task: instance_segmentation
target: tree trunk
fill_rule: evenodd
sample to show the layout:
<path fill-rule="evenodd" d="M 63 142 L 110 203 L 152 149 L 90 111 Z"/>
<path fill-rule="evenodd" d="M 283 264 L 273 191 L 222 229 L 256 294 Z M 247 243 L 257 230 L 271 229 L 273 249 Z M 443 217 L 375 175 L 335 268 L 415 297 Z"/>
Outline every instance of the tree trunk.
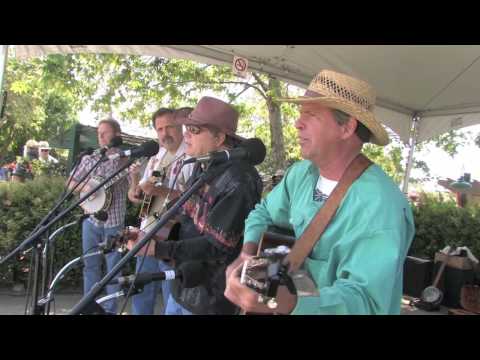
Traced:
<path fill-rule="evenodd" d="M 273 165 L 273 170 L 284 169 L 285 165 L 285 153 L 284 140 L 282 128 L 282 118 L 279 104 L 272 101 L 272 98 L 280 97 L 281 93 L 279 80 L 269 76 L 269 81 L 268 85 L 270 94 L 268 94 L 267 105 L 269 113 L 269 119 L 271 139 L 271 154 Z"/>

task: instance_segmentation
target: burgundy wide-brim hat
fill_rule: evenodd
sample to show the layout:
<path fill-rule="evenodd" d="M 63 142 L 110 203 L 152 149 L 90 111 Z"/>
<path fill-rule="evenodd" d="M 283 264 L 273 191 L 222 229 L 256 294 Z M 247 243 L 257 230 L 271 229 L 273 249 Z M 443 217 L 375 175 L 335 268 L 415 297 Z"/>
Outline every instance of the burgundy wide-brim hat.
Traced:
<path fill-rule="evenodd" d="M 233 138 L 241 141 L 246 140 L 236 134 L 239 115 L 233 106 L 219 99 L 207 96 L 203 96 L 199 101 L 193 111 L 189 114 L 187 118 L 177 120 L 180 124 L 196 125 L 200 126 L 205 125 L 209 125 L 216 128 L 220 131 Z"/>

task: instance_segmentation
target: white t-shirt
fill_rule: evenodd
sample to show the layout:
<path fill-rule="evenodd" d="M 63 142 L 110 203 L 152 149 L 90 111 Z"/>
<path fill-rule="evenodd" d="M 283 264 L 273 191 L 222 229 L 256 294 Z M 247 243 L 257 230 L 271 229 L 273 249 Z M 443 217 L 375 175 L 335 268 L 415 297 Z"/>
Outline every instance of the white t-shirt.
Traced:
<path fill-rule="evenodd" d="M 319 176 L 316 186 L 314 190 L 314 199 L 318 201 L 325 201 L 329 197 L 331 193 L 338 183 L 338 181 L 330 180 L 320 175 Z"/>
<path fill-rule="evenodd" d="M 174 157 L 169 154 L 166 154 L 167 150 L 165 148 L 161 148 L 155 157 L 151 157 L 147 165 L 142 178 L 139 183 L 141 185 L 146 182 L 151 175 L 154 170 L 157 170 L 161 163 L 164 159 L 165 155 L 170 155 L 170 158 L 178 158 L 185 153 L 186 145 L 183 140 Z M 174 189 L 184 191 L 185 184 L 188 180 L 191 175 L 193 171 L 194 164 L 188 164 L 182 167 L 181 172 L 174 186 Z M 172 187 L 176 175 L 175 171 L 177 166 L 177 161 L 171 164 L 167 177 L 168 181 L 168 187 Z M 187 155 L 185 159 L 189 158 Z"/>

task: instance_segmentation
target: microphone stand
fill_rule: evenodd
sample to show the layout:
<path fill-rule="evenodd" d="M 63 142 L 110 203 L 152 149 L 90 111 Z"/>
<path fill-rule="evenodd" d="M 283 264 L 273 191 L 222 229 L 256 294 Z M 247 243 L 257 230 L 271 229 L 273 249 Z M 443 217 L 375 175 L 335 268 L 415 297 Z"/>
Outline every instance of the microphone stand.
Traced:
<path fill-rule="evenodd" d="M 42 278 L 42 283 L 41 287 L 42 291 L 41 296 L 44 297 L 47 290 L 49 290 L 48 285 L 50 281 L 53 277 L 53 260 L 50 267 L 47 271 L 47 266 L 49 247 L 54 247 L 54 241 L 56 236 L 68 228 L 82 223 L 83 220 L 90 216 L 85 214 L 78 219 L 63 226 L 54 231 L 48 238 L 49 239 L 45 242 L 42 254 L 42 267 L 43 271 Z M 44 314 L 49 314 L 50 310 L 50 302 L 47 303 L 46 309 L 42 309 Z M 40 308 L 42 305 L 40 299 L 37 303 Z"/>
<path fill-rule="evenodd" d="M 26 239 L 16 248 L 6 256 L 0 259 L 0 266 L 21 251 L 28 247 L 34 246 L 36 248 L 35 259 L 36 263 L 35 268 L 35 272 L 38 278 L 38 272 L 39 268 L 41 255 L 41 248 L 40 237 L 46 233 L 51 226 L 63 218 L 73 209 L 86 200 L 113 178 L 130 166 L 136 159 L 130 159 L 129 161 L 88 192 L 82 197 L 76 201 L 66 209 L 64 210 L 54 218 L 44 225 L 39 227 L 37 231 Z M 34 297 L 38 295 L 38 289 L 34 292 L 33 313 L 37 313 L 38 308 L 36 304 L 39 299 Z M 35 279 L 34 285 L 38 287 L 39 279 Z M 109 160 L 105 156 L 102 160 L 103 161 Z"/>
<path fill-rule="evenodd" d="M 41 262 L 42 252 L 42 245 L 39 239 L 38 242 L 34 244 L 34 264 L 32 291 L 32 303 L 30 310 L 30 314 L 34 314 L 37 315 L 42 313 L 42 309 L 37 306 L 39 294 L 39 289 L 40 277 L 42 277 L 42 287 L 41 291 L 42 297 L 45 293 L 45 273 L 47 270 L 45 261 L 43 267 Z M 94 165 L 68 193 L 68 188 L 60 197 L 56 204 L 39 223 L 30 235 L 35 234 L 36 231 L 43 226 L 55 215 L 62 204 L 73 196 L 74 191 L 81 183 L 85 181 L 90 174 L 99 166 L 101 162 L 105 161 L 108 158 L 104 157 L 98 160 Z M 45 260 L 48 256 L 47 253 L 43 250 L 43 256 Z M 0 265 L 8 259 L 5 258 L 0 260 Z M 47 232 L 46 237 L 49 237 Z M 46 226 L 47 229 L 50 226 Z"/>
<path fill-rule="evenodd" d="M 47 294 L 38 301 L 38 306 L 42 307 L 47 306 L 49 310 L 49 305 L 54 299 L 54 292 L 58 284 L 65 276 L 67 272 L 68 272 L 79 264 L 86 258 L 90 257 L 103 255 L 115 251 L 115 243 L 110 244 L 108 243 L 102 243 L 98 245 L 99 250 L 82 255 L 70 261 L 61 268 L 52 281 L 48 289 Z M 66 226 L 70 226 L 76 223 L 71 223 Z M 46 312 L 49 314 L 49 311 Z"/>
<path fill-rule="evenodd" d="M 157 232 L 173 217 L 180 208 L 191 196 L 195 192 L 219 173 L 224 168 L 220 167 L 215 171 L 208 170 L 202 173 L 194 183 L 182 194 L 174 205 L 167 211 L 164 214 L 145 236 L 112 268 L 110 272 L 106 274 L 104 278 L 95 284 L 90 290 L 70 311 L 67 315 L 78 315 L 84 313 L 86 308 L 91 305 L 91 303 L 95 301 L 95 298 L 100 292 L 114 277 L 128 261 L 138 253 Z"/>

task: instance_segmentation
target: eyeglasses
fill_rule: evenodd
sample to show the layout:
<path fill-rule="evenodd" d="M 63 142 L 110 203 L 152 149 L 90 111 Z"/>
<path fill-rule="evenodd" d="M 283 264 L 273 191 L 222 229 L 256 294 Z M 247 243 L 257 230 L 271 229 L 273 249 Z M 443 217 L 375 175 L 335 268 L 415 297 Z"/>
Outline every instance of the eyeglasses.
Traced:
<path fill-rule="evenodd" d="M 40 149 L 41 152 L 47 152 L 50 150 L 48 149 Z"/>
<path fill-rule="evenodd" d="M 185 125 L 185 129 L 190 133 L 194 135 L 197 135 L 201 133 L 202 131 L 202 127 L 195 125 Z"/>
<path fill-rule="evenodd" d="M 209 131 L 215 136 L 217 136 L 220 131 L 217 127 L 210 125 L 203 125 L 199 126 L 197 125 L 184 125 L 186 130 L 190 133 L 194 135 L 198 135 L 199 134 L 205 129 Z"/>

